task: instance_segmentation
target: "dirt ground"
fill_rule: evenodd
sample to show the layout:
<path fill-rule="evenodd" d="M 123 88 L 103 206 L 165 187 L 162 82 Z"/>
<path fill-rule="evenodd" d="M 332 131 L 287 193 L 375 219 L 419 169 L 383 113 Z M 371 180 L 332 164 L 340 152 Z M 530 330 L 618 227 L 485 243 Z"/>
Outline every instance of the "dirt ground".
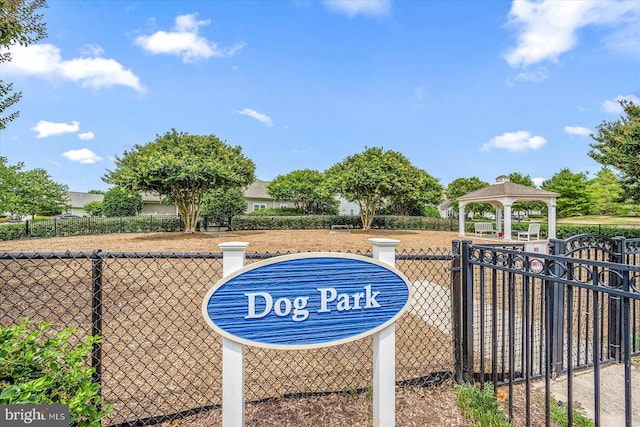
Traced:
<path fill-rule="evenodd" d="M 373 230 L 365 232 L 356 230 L 346 233 L 331 233 L 327 230 L 282 230 L 268 231 L 248 231 L 205 233 L 149 233 L 115 234 L 92 236 L 79 236 L 21 240 L 0 242 L 0 252 L 42 252 L 79 251 L 90 252 L 97 248 L 104 251 L 149 252 L 219 252 L 218 244 L 225 242 L 249 242 L 247 252 L 347 251 L 354 253 L 358 251 L 362 252 L 372 249 L 369 238 L 387 238 L 399 240 L 398 250 L 416 251 L 420 249 L 439 248 L 450 249 L 452 240 L 459 239 L 456 232 L 425 231 Z"/>
<path fill-rule="evenodd" d="M 219 252 L 218 244 L 225 242 L 249 242 L 247 253 L 259 252 L 280 253 L 304 251 L 338 251 L 355 253 L 370 251 L 372 247 L 369 238 L 387 238 L 399 240 L 398 251 L 427 252 L 434 248 L 451 249 L 452 240 L 459 238 L 455 232 L 373 230 L 368 232 L 331 233 L 327 230 L 287 230 L 282 231 L 251 231 L 189 234 L 181 233 L 150 233 L 85 236 L 0 242 L 0 252 L 90 252 L 96 249 L 120 252 Z M 368 426 L 372 424 L 371 397 L 365 393 L 357 394 L 335 394 L 302 398 L 275 399 L 260 403 L 247 405 L 245 421 L 247 426 Z M 398 388 L 396 398 L 396 418 L 398 426 L 463 426 L 471 424 L 463 419 L 458 408 L 453 384 L 448 382 L 440 386 L 428 388 L 410 387 Z M 192 427 L 221 425 L 221 412 L 219 408 L 196 416 L 167 423 L 164 427 L 173 426 Z M 533 425 L 538 425 L 534 416 Z M 545 422 L 542 416 L 538 421 Z"/>

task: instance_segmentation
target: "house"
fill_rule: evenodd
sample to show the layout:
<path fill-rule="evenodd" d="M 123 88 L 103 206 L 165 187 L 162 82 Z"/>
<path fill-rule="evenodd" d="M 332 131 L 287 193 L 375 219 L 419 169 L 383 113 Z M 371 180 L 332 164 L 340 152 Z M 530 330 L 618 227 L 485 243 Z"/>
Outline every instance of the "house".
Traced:
<path fill-rule="evenodd" d="M 350 202 L 342 197 L 338 197 L 339 204 L 338 213 L 340 215 L 344 215 L 348 216 L 353 215 L 360 215 L 360 208 L 358 202 Z"/>
<path fill-rule="evenodd" d="M 90 214 L 84 210 L 84 206 L 91 202 L 102 202 L 104 198 L 104 194 L 98 194 L 78 192 L 69 191 L 67 194 L 68 195 L 69 209 L 64 213 L 68 213 L 84 217 L 85 216 L 90 216 Z M 141 214 L 147 215 L 151 214 L 162 215 L 178 215 L 178 210 L 176 205 L 162 204 L 162 197 L 147 193 L 142 193 L 143 203 L 143 208 Z"/>
<path fill-rule="evenodd" d="M 265 208 L 291 208 L 295 207 L 293 202 L 287 201 L 278 201 L 268 194 L 267 189 L 268 181 L 257 179 L 243 192 L 247 203 L 246 213 L 250 213 L 257 210 Z M 143 208 L 141 214 L 150 215 L 176 215 L 179 213 L 176 205 L 172 204 L 163 204 L 162 197 L 149 193 L 142 193 L 143 203 Z M 67 213 L 83 216 L 90 215 L 83 209 L 87 203 L 95 201 L 103 201 L 103 195 L 77 192 L 68 192 L 70 207 Z M 339 202 L 339 215 L 359 215 L 359 205 L 355 202 L 349 202 L 343 198 L 338 198 Z"/>
<path fill-rule="evenodd" d="M 142 193 L 143 205 L 141 214 L 146 215 L 178 215 L 179 213 L 177 206 L 174 204 L 167 204 L 162 202 L 163 197 L 149 193 Z"/>
<path fill-rule="evenodd" d="M 452 206 L 453 202 L 449 199 L 445 199 L 444 201 L 439 204 L 437 208 L 441 217 L 444 218 L 449 218 L 453 217 L 457 219 L 458 213 Z"/>
<path fill-rule="evenodd" d="M 91 216 L 84 210 L 84 206 L 91 202 L 102 202 L 104 196 L 101 194 L 96 194 L 70 191 L 67 193 L 68 197 L 69 207 L 66 213 L 68 213 L 80 216 Z"/>
<path fill-rule="evenodd" d="M 266 208 L 282 208 L 295 207 L 292 202 L 281 201 L 277 201 L 267 193 L 267 186 L 270 182 L 257 179 L 248 186 L 244 193 L 245 198 L 247 202 L 247 206 L 246 213 L 250 213 L 254 211 Z"/>

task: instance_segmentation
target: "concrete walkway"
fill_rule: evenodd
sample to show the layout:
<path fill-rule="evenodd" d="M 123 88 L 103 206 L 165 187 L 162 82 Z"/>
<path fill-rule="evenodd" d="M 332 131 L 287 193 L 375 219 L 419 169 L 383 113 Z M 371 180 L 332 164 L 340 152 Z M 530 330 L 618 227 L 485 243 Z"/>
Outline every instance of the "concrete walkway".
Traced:
<path fill-rule="evenodd" d="M 451 296 L 448 287 L 424 281 L 413 282 L 413 296 L 409 308 L 410 312 L 419 316 L 426 322 L 436 327 L 444 333 L 452 334 L 451 311 Z M 600 369 L 600 387 L 601 427 L 613 427 L 624 426 L 624 379 L 623 364 L 608 364 Z M 586 415 L 594 420 L 594 393 L 593 370 L 591 369 L 574 374 L 573 389 L 573 400 L 583 408 Z M 640 426 L 640 367 L 632 366 L 631 384 L 632 388 L 632 420 L 634 426 Z M 552 382 L 550 391 L 556 400 L 567 402 L 567 376 L 563 375 Z M 493 314 L 493 308 L 488 303 L 485 307 L 485 325 L 487 330 L 491 330 L 491 321 Z M 532 357 L 537 361 L 540 356 L 538 349 L 538 340 L 543 339 L 538 333 L 532 337 L 534 341 Z M 497 324 L 501 324 L 508 319 L 508 311 L 502 310 L 496 310 Z M 475 325 L 479 325 L 479 302 L 474 300 Z M 490 357 L 490 337 L 486 337 L 485 354 Z M 521 352 L 515 354 L 514 367 L 520 366 L 521 361 Z M 516 316 L 516 329 L 521 331 L 521 316 Z M 474 351 L 480 351 L 480 343 L 476 336 L 474 344 Z M 544 381 L 536 381 L 534 387 L 544 388 Z M 578 344 L 584 349 L 584 342 L 573 342 L 574 350 Z M 498 352 L 502 352 L 502 344 L 498 342 Z M 533 324 L 533 330 L 538 330 L 538 325 Z"/>
<path fill-rule="evenodd" d="M 616 427 L 625 425 L 624 390 L 624 373 L 622 364 L 610 364 L 600 369 L 600 424 L 604 427 Z M 595 421 L 594 388 L 594 380 L 593 369 L 574 374 L 573 387 L 573 401 L 579 403 L 588 417 Z M 640 368 L 632 365 L 631 369 L 632 403 L 632 424 L 640 427 Z M 563 402 L 567 402 L 567 376 L 564 375 L 551 382 L 551 392 L 555 399 Z M 540 386 L 544 387 L 544 383 Z"/>

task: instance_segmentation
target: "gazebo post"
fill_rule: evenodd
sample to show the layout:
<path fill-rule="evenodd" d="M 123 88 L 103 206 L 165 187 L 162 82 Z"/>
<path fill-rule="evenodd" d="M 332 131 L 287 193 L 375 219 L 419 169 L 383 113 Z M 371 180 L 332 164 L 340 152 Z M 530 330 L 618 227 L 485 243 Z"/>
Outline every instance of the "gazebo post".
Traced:
<path fill-rule="evenodd" d="M 505 215 L 504 228 L 503 239 L 506 240 L 511 240 L 512 236 L 512 232 L 511 225 L 512 214 L 511 207 L 512 207 L 511 203 L 505 203 L 503 204 L 504 210 L 504 217 Z"/>
<path fill-rule="evenodd" d="M 556 239 L 556 207 L 555 200 L 554 200 L 547 204 L 548 208 L 548 239 Z"/>
<path fill-rule="evenodd" d="M 464 238 L 465 234 L 465 204 L 460 202 L 459 203 L 459 236 Z"/>
<path fill-rule="evenodd" d="M 502 211 L 501 207 L 497 206 L 495 208 L 496 226 L 497 233 L 498 232 L 502 231 L 503 227 L 502 226 Z"/>

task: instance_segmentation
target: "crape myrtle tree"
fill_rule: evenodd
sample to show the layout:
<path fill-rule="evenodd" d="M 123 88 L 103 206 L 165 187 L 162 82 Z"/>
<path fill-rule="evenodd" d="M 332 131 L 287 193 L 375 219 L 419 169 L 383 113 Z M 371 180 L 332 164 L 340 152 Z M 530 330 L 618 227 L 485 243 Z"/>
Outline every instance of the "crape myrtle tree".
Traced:
<path fill-rule="evenodd" d="M 378 209 L 383 201 L 392 197 L 405 197 L 411 199 L 417 198 L 421 188 L 421 175 L 418 168 L 414 167 L 406 157 L 398 152 L 377 147 L 366 148 L 364 152 L 349 156 L 341 162 L 334 165 L 325 171 L 325 184 L 328 190 L 341 195 L 350 201 L 358 201 L 363 230 L 369 230 Z"/>
<path fill-rule="evenodd" d="M 143 145 L 135 145 L 131 151 L 125 151 L 123 155 L 115 159 L 116 169 L 106 173 L 103 179 L 107 183 L 137 191 L 153 193 L 168 198 L 176 204 L 185 224 L 185 232 L 191 233 L 195 231 L 205 193 L 215 188 L 245 188 L 254 180 L 255 164 L 243 154 L 240 146 L 232 147 L 214 135 L 193 135 L 173 129 L 163 135 L 157 135 L 156 140 Z"/>
<path fill-rule="evenodd" d="M 42 22 L 42 15 L 35 12 L 39 9 L 47 7 L 46 0 L 0 0 L 0 63 L 11 61 L 11 47 L 17 45 L 26 46 L 46 38 L 46 24 Z M 5 115 L 5 111 L 16 104 L 21 98 L 21 92 L 13 92 L 13 83 L 6 83 L 0 77 L 0 130 L 5 129 L 7 124 L 19 116 L 18 111 Z"/>
<path fill-rule="evenodd" d="M 436 207 L 443 199 L 443 187 L 437 178 L 435 178 L 422 169 L 416 168 L 415 172 L 417 177 L 416 182 L 419 191 L 408 194 L 397 193 L 388 198 L 384 204 L 383 212 L 392 215 L 415 216 L 434 216 L 433 210 L 440 217 Z"/>
<path fill-rule="evenodd" d="M 323 173 L 315 170 L 307 169 L 302 170 L 296 170 L 284 175 L 279 175 L 267 185 L 267 191 L 270 196 L 279 201 L 291 201 L 300 214 L 333 214 L 337 212 L 338 202 L 335 198 L 335 194 L 327 190 L 326 186 L 322 185 L 325 179 Z"/>
<path fill-rule="evenodd" d="M 488 186 L 491 184 L 481 180 L 477 177 L 474 176 L 469 178 L 457 178 L 447 185 L 445 191 L 445 195 L 451 202 L 451 207 L 456 213 L 459 209 L 458 198 L 467 194 Z M 484 203 L 471 203 L 466 206 L 466 211 L 482 214 L 493 210 L 492 205 Z"/>
<path fill-rule="evenodd" d="M 588 155 L 600 164 L 613 167 L 620 173 L 620 180 L 627 196 L 640 203 L 640 105 L 627 100 L 621 100 L 620 104 L 623 109 L 624 115 L 616 121 L 605 121 L 598 125 L 596 133 L 591 135 L 595 142 L 590 144 L 591 148 Z"/>

